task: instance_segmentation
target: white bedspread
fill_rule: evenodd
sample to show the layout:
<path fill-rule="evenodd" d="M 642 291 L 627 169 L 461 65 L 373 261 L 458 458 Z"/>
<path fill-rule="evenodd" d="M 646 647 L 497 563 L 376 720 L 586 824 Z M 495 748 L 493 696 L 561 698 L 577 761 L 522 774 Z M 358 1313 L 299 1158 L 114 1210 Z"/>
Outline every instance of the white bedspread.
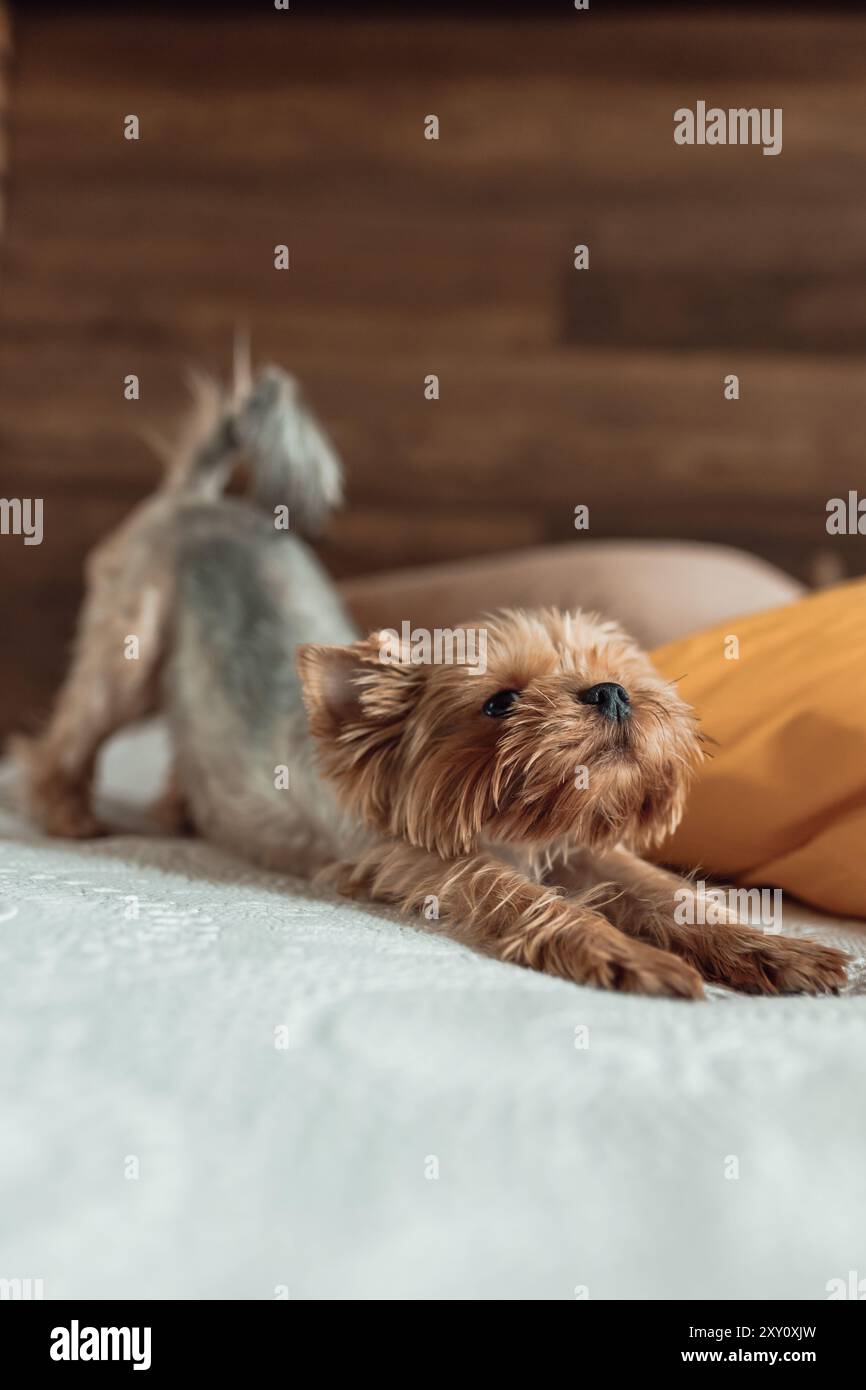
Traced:
<path fill-rule="evenodd" d="M 121 836 L 82 845 L 42 840 L 9 811 L 0 813 L 0 1127 L 0 1278 L 44 1279 L 45 1297 L 540 1298 L 735 1297 L 825 1298 L 829 1279 L 866 1278 L 866 962 L 866 930 L 786 907 L 786 930 L 813 931 L 855 953 L 850 991 L 843 998 L 755 1000 L 723 993 L 700 1005 L 605 995 L 476 957 L 448 941 L 398 923 L 386 913 L 313 896 L 302 885 L 248 868 L 197 841 Z M 107 760 L 115 789 L 144 798 L 159 779 L 158 733 L 125 738 Z"/>

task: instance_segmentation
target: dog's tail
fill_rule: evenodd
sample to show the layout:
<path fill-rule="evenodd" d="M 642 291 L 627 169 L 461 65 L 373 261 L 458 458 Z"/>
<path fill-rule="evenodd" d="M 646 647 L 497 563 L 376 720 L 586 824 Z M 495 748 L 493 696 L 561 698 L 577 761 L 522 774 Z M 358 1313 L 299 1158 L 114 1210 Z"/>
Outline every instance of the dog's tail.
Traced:
<path fill-rule="evenodd" d="M 196 404 L 179 442 L 170 450 L 166 488 L 202 498 L 215 498 L 224 491 L 238 462 L 245 461 L 249 469 L 248 497 L 268 512 L 287 506 L 289 529 L 308 535 L 318 534 L 329 512 L 342 502 L 343 468 L 332 444 L 305 401 L 294 378 L 274 365 L 252 373 L 245 352 L 236 348 L 235 381 L 230 392 L 212 378 L 196 373 L 191 380 Z"/>

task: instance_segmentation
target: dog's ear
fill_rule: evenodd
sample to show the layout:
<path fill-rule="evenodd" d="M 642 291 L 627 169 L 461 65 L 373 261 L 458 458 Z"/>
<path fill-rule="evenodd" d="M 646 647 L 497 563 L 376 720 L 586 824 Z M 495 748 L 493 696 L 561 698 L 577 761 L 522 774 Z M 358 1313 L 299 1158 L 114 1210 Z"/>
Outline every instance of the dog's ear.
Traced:
<path fill-rule="evenodd" d="M 347 646 L 302 645 L 296 653 L 311 733 L 317 742 L 322 769 L 342 793 L 342 797 L 368 824 L 391 833 L 393 791 L 401 764 L 401 745 L 408 721 L 425 682 L 425 668 L 411 662 L 395 633 L 385 631 Z"/>
<path fill-rule="evenodd" d="M 336 738 L 347 725 L 358 722 L 361 717 L 361 691 L 357 680 L 366 670 L 363 660 L 365 644 L 357 643 L 348 646 L 302 645 L 297 649 L 296 660 L 311 732 L 316 739 Z"/>
<path fill-rule="evenodd" d="M 296 659 L 312 733 L 318 740 L 333 739 L 359 726 L 390 724 L 405 717 L 414 703 L 420 683 L 420 667 L 412 664 L 395 633 L 383 631 L 346 646 L 308 644 L 298 647 Z"/>

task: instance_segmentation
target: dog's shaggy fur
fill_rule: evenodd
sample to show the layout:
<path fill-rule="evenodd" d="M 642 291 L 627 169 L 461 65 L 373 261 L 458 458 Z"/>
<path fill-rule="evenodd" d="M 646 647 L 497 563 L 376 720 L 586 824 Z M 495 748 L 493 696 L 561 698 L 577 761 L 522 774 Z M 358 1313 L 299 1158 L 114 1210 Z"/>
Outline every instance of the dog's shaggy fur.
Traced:
<path fill-rule="evenodd" d="M 814 942 L 764 934 L 733 919 L 720 925 L 678 925 L 674 895 L 693 892 L 687 883 L 638 857 L 676 826 L 701 748 L 694 714 L 618 626 L 578 612 L 500 613 L 485 619 L 488 659 L 483 676 L 462 665 L 415 664 L 411 651 L 385 663 L 382 634 L 358 641 L 329 580 L 297 533 L 312 532 L 340 495 L 340 465 L 290 378 L 271 368 L 225 398 L 214 390 L 160 490 L 91 556 L 74 660 L 48 727 L 39 739 L 18 742 L 29 810 L 51 834 L 89 836 L 101 831 L 91 808 L 91 784 L 99 747 L 116 729 L 160 708 L 168 715 L 175 761 L 157 813 L 168 828 L 189 827 L 267 866 L 317 876 L 343 893 L 395 905 L 492 956 L 590 985 L 694 999 L 708 980 L 759 993 L 832 991 L 844 980 L 844 955 Z M 226 500 L 221 493 L 240 454 L 251 467 L 250 500 Z M 289 507 L 293 534 L 274 528 L 274 508 Z M 615 709 L 591 695 L 602 686 L 619 691 Z"/>
<path fill-rule="evenodd" d="M 403 662 L 382 664 L 383 634 L 346 647 L 307 646 L 298 653 L 312 731 L 320 746 L 323 769 L 358 818 L 377 832 L 377 841 L 356 860 L 333 865 L 325 876 L 344 893 L 395 903 L 404 911 L 433 917 L 448 931 L 488 954 L 584 983 L 648 994 L 700 998 L 704 979 L 757 993 L 833 990 L 845 978 L 842 953 L 813 942 L 768 935 L 731 919 L 719 925 L 678 923 L 674 905 L 694 892 L 687 881 L 643 861 L 638 852 L 661 840 L 680 820 L 689 777 L 702 754 L 694 714 L 617 626 L 582 614 L 502 612 L 487 619 L 488 668 L 481 678 L 464 666 L 414 664 L 408 651 Z M 628 692 L 628 713 L 615 721 L 580 696 L 605 681 Z M 495 692 L 512 692 L 512 702 L 498 719 L 484 713 Z"/>

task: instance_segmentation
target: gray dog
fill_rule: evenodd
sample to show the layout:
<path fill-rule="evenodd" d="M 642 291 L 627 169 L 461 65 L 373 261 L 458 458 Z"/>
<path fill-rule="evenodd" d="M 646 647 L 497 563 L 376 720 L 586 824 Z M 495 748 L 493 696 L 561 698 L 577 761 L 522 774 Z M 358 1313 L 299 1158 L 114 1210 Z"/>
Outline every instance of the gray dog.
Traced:
<path fill-rule="evenodd" d="M 24 788 L 30 813 L 48 832 L 88 838 L 104 830 L 91 811 L 91 786 L 98 750 L 118 728 L 164 709 L 171 730 L 174 760 L 166 790 L 154 810 L 165 829 L 193 826 L 210 839 L 268 867 L 307 874 L 365 840 L 317 776 L 294 656 L 299 643 L 349 643 L 356 635 L 332 583 L 301 536 L 315 534 L 343 494 L 340 460 L 289 375 L 269 367 L 227 395 L 210 381 L 199 381 L 199 406 L 159 489 L 87 558 L 87 596 L 80 616 L 73 660 L 47 728 L 37 740 L 17 739 L 13 749 L 25 767 Z M 247 462 L 251 482 L 245 500 L 221 495 L 240 460 Z"/>
<path fill-rule="evenodd" d="M 20 747 L 31 812 L 52 833 L 85 837 L 99 832 L 89 804 L 94 764 L 100 745 L 122 725 L 164 708 L 171 732 L 174 763 L 158 812 L 167 828 L 190 825 L 210 839 L 270 868 L 313 874 L 345 894 L 394 905 L 501 959 L 599 987 L 693 999 L 702 997 L 704 979 L 759 993 L 836 990 L 845 978 L 845 956 L 819 943 L 764 935 L 729 914 L 719 923 L 679 922 L 673 904 L 694 887 L 641 856 L 676 824 L 701 746 L 695 715 L 617 625 L 577 611 L 507 612 L 485 618 L 489 650 L 485 672 L 415 659 L 411 651 L 383 656 L 382 632 L 358 642 L 333 586 L 300 536 L 313 534 L 342 493 L 339 462 L 289 377 L 272 367 L 225 397 L 212 386 L 203 392 L 197 424 L 174 457 L 163 486 L 92 556 L 72 667 L 44 736 Z M 241 456 L 251 468 L 251 490 L 245 502 L 221 496 Z M 575 765 L 589 772 L 585 784 L 575 781 Z"/>

